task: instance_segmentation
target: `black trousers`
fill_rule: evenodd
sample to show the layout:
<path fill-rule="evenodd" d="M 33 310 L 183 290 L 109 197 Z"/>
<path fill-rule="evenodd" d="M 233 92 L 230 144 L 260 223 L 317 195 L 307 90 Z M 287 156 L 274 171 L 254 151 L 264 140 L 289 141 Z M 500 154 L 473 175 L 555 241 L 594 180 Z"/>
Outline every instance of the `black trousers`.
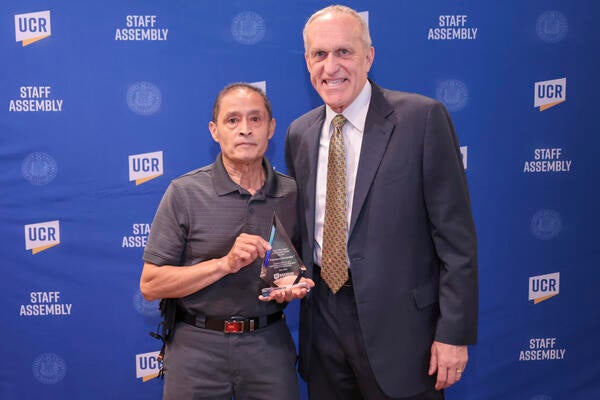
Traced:
<path fill-rule="evenodd" d="M 358 319 L 357 310 L 352 286 L 344 286 L 334 295 L 320 278 L 320 269 L 315 267 L 315 293 L 316 307 L 313 322 L 313 334 L 310 366 L 307 379 L 310 400 L 388 400 L 393 399 L 385 394 L 381 389 L 376 380 L 368 360 Z M 431 391 L 401 400 L 444 400 L 444 395 L 443 391 Z"/>

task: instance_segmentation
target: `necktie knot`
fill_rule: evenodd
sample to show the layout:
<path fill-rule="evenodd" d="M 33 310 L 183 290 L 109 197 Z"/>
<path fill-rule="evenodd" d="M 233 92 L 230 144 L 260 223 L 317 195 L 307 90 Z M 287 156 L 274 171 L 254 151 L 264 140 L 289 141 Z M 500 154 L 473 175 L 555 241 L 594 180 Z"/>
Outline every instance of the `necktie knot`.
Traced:
<path fill-rule="evenodd" d="M 335 116 L 332 122 L 335 129 L 337 129 L 341 132 L 343 125 L 346 123 L 347 119 L 341 114 L 339 114 Z"/>

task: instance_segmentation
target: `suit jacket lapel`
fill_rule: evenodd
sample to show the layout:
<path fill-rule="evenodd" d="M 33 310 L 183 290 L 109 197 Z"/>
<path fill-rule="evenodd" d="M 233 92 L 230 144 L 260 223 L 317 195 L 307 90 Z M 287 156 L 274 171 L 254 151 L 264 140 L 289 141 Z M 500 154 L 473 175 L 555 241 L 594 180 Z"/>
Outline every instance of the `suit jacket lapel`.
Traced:
<path fill-rule="evenodd" d="M 307 229 L 311 238 L 314 231 L 315 221 L 315 206 L 316 184 L 319 145 L 321 132 L 325 117 L 325 107 L 322 106 L 321 111 L 314 120 L 310 121 L 304 134 L 307 141 L 307 159 L 311 160 L 307 163 L 305 171 L 296 171 L 297 174 L 301 173 L 306 174 L 306 193 L 307 191 L 305 218 L 307 225 Z M 312 258 L 314 247 L 314 241 L 309 242 L 310 252 L 310 258 Z"/>
<path fill-rule="evenodd" d="M 385 99 L 381 88 L 380 88 L 372 82 L 372 95 L 366 120 L 355 186 L 349 233 L 349 238 L 355 226 L 374 178 L 384 154 L 392 132 L 395 125 L 386 118 L 394 111 L 393 108 Z"/>

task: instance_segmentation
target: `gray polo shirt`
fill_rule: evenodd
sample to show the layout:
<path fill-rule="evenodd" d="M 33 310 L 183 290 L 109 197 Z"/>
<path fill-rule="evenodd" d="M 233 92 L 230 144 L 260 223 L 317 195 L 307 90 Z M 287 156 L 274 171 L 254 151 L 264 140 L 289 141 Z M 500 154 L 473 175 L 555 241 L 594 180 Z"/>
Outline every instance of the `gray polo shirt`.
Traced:
<path fill-rule="evenodd" d="M 157 265 L 172 265 L 184 267 L 208 260 L 225 256 L 233 246 L 236 237 L 241 233 L 256 234 L 267 240 L 274 211 L 293 241 L 297 238 L 296 183 L 292 178 L 275 171 L 267 159 L 263 157 L 263 167 L 266 173 L 264 186 L 253 195 L 232 181 L 223 165 L 220 153 L 214 163 L 188 173 L 172 181 L 164 194 L 153 221 L 147 245 L 143 255 L 144 261 Z M 204 289 L 180 299 L 178 303 L 191 313 L 201 312 L 212 317 L 244 316 L 249 317 L 269 314 L 281 310 L 284 306 L 274 302 L 265 303 L 257 299 L 263 285 L 259 276 L 262 259 L 259 258 L 236 273 L 228 275 Z"/>

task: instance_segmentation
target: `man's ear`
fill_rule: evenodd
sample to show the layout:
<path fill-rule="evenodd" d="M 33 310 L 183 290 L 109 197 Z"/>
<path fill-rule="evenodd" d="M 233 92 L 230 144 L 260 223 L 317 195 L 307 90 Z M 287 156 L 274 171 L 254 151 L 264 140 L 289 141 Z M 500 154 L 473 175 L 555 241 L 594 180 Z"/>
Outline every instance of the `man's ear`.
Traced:
<path fill-rule="evenodd" d="M 369 64 L 369 66 L 367 72 L 370 71 L 374 61 L 375 50 L 373 46 L 370 46 L 370 48 L 367 52 L 367 61 Z"/>
<path fill-rule="evenodd" d="M 307 69 L 310 74 L 310 72 L 311 68 L 309 60 L 309 56 L 308 53 L 305 53 L 304 55 Z"/>
<path fill-rule="evenodd" d="M 275 117 L 274 119 L 273 117 L 269 123 L 269 134 L 268 139 L 270 139 L 274 136 L 276 125 Z"/>
<path fill-rule="evenodd" d="M 210 121 L 208 125 L 209 130 L 213 139 L 215 142 L 219 143 L 217 132 L 217 125 L 212 121 Z"/>

